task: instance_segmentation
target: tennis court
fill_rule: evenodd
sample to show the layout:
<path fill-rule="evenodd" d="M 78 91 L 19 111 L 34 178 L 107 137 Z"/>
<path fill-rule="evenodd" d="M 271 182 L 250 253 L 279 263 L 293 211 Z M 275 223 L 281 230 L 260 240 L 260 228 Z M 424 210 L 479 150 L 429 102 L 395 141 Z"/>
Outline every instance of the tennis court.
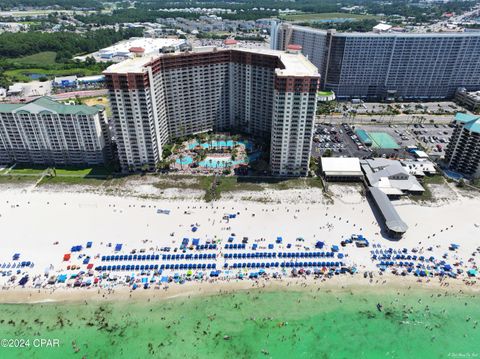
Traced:
<path fill-rule="evenodd" d="M 368 132 L 368 135 L 372 141 L 372 147 L 376 148 L 387 149 L 395 149 L 400 148 L 400 147 L 392 136 L 387 133 L 381 132 Z"/>

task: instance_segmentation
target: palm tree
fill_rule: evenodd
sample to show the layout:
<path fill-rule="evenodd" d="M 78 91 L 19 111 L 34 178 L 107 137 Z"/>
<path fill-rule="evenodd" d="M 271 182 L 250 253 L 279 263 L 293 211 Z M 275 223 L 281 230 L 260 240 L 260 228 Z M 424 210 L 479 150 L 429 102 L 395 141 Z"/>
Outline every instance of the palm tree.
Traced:
<path fill-rule="evenodd" d="M 182 154 L 181 153 L 179 157 L 180 161 L 181 168 L 183 171 L 183 163 L 184 155 Z"/>

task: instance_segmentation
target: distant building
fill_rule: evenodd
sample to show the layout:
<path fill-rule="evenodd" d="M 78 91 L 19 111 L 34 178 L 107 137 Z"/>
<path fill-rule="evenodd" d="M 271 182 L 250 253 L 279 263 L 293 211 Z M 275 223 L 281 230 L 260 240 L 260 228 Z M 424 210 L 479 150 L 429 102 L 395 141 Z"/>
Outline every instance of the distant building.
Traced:
<path fill-rule="evenodd" d="M 395 197 L 407 194 L 420 194 L 424 192 L 424 189 L 418 181 L 415 176 L 410 174 L 408 170 L 397 160 L 391 160 L 380 158 L 360 160 L 362 170 L 369 185 L 369 186 L 377 188 L 389 196 L 393 196 Z"/>
<path fill-rule="evenodd" d="M 15 83 L 15 84 L 9 86 L 7 94 L 10 96 L 20 96 L 23 92 L 24 88 L 23 84 L 19 83 Z"/>
<path fill-rule="evenodd" d="M 454 97 L 455 102 L 462 106 L 463 106 L 468 109 L 475 112 L 480 112 L 480 91 L 468 91 L 464 88 L 458 88 L 455 94 L 455 99 Z"/>
<path fill-rule="evenodd" d="M 142 47 L 140 47 L 136 46 L 138 47 L 133 47 L 129 48 L 129 52 L 133 54 L 135 55 L 133 56 L 139 57 L 143 56 L 144 52 L 145 54 L 145 49 Z"/>
<path fill-rule="evenodd" d="M 92 75 L 94 76 L 89 76 L 81 77 L 77 79 L 77 87 L 95 87 L 103 85 L 105 82 L 105 76 L 103 75 Z"/>
<path fill-rule="evenodd" d="M 336 157 L 322 157 L 320 165 L 322 174 L 326 180 L 337 181 L 359 181 L 363 178 L 363 174 L 360 166 L 360 162 L 358 158 Z"/>
<path fill-rule="evenodd" d="M 20 163 L 58 165 L 92 165 L 105 163 L 108 158 L 110 140 L 105 112 L 103 106 L 65 105 L 46 97 L 42 97 L 27 103 L 11 104 L 0 104 L 0 163 Z"/>
<path fill-rule="evenodd" d="M 77 83 L 77 76 L 65 76 L 63 77 L 55 77 L 52 83 L 53 86 L 56 87 L 63 88 L 76 87 Z"/>
<path fill-rule="evenodd" d="M 31 81 L 26 83 L 16 83 L 10 86 L 7 92 L 7 96 L 18 97 L 23 97 L 25 98 L 37 96 L 46 96 L 51 94 L 52 83 L 48 81 L 43 82 L 39 81 Z"/>
<path fill-rule="evenodd" d="M 382 99 L 386 100 L 405 99 L 434 99 L 453 98 L 458 87 L 464 87 L 468 90 L 480 90 L 480 72 L 478 67 L 480 50 L 480 32 L 403 33 L 387 31 L 359 33 L 355 32 L 338 32 L 334 30 L 323 30 L 283 23 L 279 24 L 275 22 L 271 31 L 273 37 L 276 33 L 276 39 L 270 40 L 276 50 L 285 50 L 289 44 L 301 45 L 303 54 L 317 67 L 321 76 L 321 89 L 334 91 L 338 99 Z M 382 25 L 380 30 L 386 27 Z"/>
<path fill-rule="evenodd" d="M 446 149 L 445 160 L 451 170 L 457 171 L 469 177 L 480 178 L 480 116 L 470 115 L 469 114 L 457 113 L 454 120 L 455 125 L 456 125 Z"/>
<path fill-rule="evenodd" d="M 386 32 L 392 29 L 392 26 L 385 23 L 379 23 L 379 24 L 373 27 L 373 31 L 377 33 Z"/>

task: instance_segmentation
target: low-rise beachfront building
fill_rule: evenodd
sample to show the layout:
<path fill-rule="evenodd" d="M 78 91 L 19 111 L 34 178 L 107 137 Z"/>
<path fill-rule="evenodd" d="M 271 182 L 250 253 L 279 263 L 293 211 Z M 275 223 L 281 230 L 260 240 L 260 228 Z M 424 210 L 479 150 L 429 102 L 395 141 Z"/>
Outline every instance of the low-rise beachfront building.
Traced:
<path fill-rule="evenodd" d="M 331 181 L 361 181 L 363 178 L 363 173 L 361 169 L 360 164 L 359 158 L 349 157 L 322 157 L 320 164 L 321 168 L 321 172 L 325 179 Z"/>
<path fill-rule="evenodd" d="M 446 149 L 445 156 L 445 160 L 450 170 L 456 171 L 473 178 L 480 178 L 480 116 L 472 115 L 461 113 L 457 113 L 454 120 L 455 128 Z"/>
<path fill-rule="evenodd" d="M 111 66 L 104 72 L 108 89 L 113 119 L 113 128 L 116 139 L 120 164 L 124 171 L 146 168 L 154 169 L 157 162 L 162 159 L 162 146 L 179 137 L 211 131 L 221 131 L 242 132 L 257 137 L 270 144 L 270 165 L 272 174 L 282 176 L 303 176 L 308 173 L 317 95 L 320 77 L 316 68 L 299 50 L 292 49 L 286 52 L 257 49 L 204 47 L 185 52 L 164 53 L 153 57 L 136 58 Z"/>
<path fill-rule="evenodd" d="M 425 190 L 414 175 L 410 174 L 408 170 L 398 161 L 380 158 L 360 160 L 362 170 L 369 185 L 369 186 L 377 188 L 389 196 L 399 196 L 407 194 L 422 194 Z"/>
<path fill-rule="evenodd" d="M 47 97 L 42 97 L 26 103 L 0 104 L 0 163 L 15 163 L 61 165 L 95 165 L 105 163 L 108 159 L 110 139 L 106 115 L 103 106 L 67 105 L 55 101 Z"/>

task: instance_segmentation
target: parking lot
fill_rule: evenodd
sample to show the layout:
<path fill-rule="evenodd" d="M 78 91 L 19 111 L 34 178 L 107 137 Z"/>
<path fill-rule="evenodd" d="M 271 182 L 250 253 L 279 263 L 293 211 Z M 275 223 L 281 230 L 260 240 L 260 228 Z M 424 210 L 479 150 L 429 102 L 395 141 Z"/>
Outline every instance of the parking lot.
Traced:
<path fill-rule="evenodd" d="M 357 140 L 355 140 L 356 136 L 353 131 L 353 129 L 348 126 L 340 125 L 316 125 L 312 149 L 312 156 L 317 157 L 321 157 L 329 149 L 335 156 L 358 157 L 362 158 L 370 156 L 371 150 L 365 147 L 362 143 Z"/>
<path fill-rule="evenodd" d="M 368 157 L 374 155 L 378 156 L 397 157 L 408 157 L 411 155 L 404 150 L 408 146 L 420 146 L 426 150 L 430 155 L 437 157 L 443 156 L 445 149 L 453 130 L 453 128 L 446 124 L 419 124 L 399 125 L 395 124 L 385 125 L 374 124 L 362 125 L 351 125 L 345 124 L 316 124 L 312 148 L 312 156 L 317 157 L 321 156 L 328 150 L 335 156 L 357 157 L 362 158 Z M 362 129 L 368 132 L 383 132 L 389 134 L 397 143 L 401 147 L 398 149 L 386 149 L 370 147 L 363 144 L 355 133 L 357 129 Z"/>

